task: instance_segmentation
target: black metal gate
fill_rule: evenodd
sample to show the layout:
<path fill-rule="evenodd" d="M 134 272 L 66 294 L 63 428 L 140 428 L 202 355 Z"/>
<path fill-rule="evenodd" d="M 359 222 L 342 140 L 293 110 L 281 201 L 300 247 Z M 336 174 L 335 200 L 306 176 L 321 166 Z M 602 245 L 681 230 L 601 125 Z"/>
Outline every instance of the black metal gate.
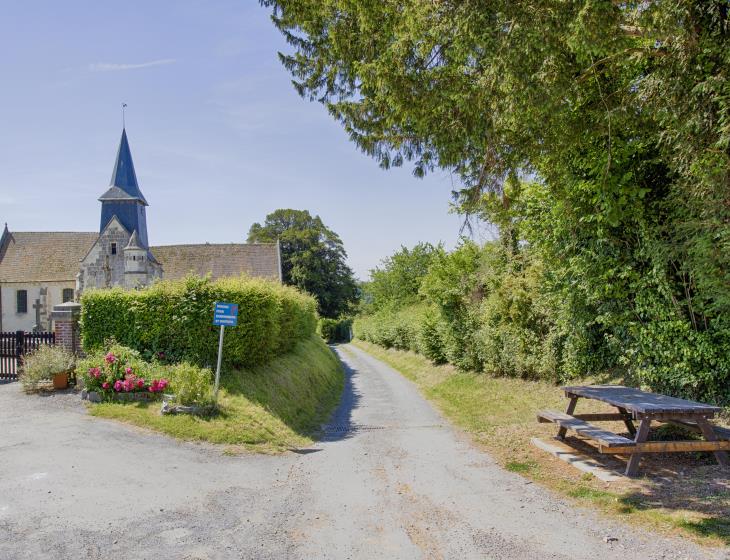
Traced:
<path fill-rule="evenodd" d="M 31 332 L 18 331 L 14 332 L 0 332 L 0 382 L 14 381 L 18 379 L 18 373 L 20 369 L 24 355 L 38 348 L 44 344 L 55 345 L 55 334 L 52 332 Z"/>

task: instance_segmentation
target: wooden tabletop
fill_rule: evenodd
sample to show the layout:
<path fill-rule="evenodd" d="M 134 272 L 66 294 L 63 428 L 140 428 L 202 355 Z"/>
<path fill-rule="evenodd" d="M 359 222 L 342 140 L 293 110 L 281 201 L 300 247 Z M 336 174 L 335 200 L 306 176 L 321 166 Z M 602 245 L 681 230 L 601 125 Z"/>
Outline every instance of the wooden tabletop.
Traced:
<path fill-rule="evenodd" d="M 593 385 L 591 386 L 567 386 L 562 388 L 569 397 L 574 396 L 597 400 L 640 414 L 666 414 L 689 415 L 698 414 L 713 416 L 721 411 L 721 407 L 644 391 L 634 388 L 615 385 Z"/>

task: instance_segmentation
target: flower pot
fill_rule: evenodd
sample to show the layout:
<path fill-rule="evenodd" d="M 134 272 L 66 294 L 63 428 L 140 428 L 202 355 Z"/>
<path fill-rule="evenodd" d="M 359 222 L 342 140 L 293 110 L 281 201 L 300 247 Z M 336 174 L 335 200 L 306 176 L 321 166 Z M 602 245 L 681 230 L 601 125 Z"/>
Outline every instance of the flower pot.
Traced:
<path fill-rule="evenodd" d="M 62 372 L 54 375 L 53 378 L 53 385 L 54 389 L 66 389 L 68 386 L 68 372 Z"/>

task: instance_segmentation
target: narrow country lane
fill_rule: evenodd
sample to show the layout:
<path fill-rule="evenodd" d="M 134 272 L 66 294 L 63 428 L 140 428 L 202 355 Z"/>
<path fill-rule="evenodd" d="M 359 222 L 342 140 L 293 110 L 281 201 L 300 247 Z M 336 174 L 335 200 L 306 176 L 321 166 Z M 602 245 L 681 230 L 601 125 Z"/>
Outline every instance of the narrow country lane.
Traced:
<path fill-rule="evenodd" d="M 214 446 L 185 443 L 86 415 L 77 400 L 48 397 L 48 405 L 22 396 L 17 384 L 0 387 L 0 559 L 83 558 L 227 559 L 242 558 L 343 559 L 659 559 L 727 559 L 726 551 L 702 549 L 684 541 L 664 538 L 609 522 L 586 510 L 577 509 L 517 475 L 504 471 L 444 421 L 410 383 L 390 368 L 351 345 L 336 348 L 348 374 L 343 400 L 318 445 L 281 456 L 225 456 Z M 619 540 L 607 543 L 603 538 L 609 535 Z"/>

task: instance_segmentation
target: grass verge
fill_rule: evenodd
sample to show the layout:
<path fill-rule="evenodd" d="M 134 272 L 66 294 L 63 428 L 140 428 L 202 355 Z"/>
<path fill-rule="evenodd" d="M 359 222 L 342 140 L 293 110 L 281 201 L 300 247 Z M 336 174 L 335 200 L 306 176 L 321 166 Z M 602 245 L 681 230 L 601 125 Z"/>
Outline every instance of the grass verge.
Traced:
<path fill-rule="evenodd" d="M 704 545 L 730 546 L 730 482 L 727 472 L 717 467 L 709 454 L 672 454 L 665 457 L 654 455 L 642 459 L 642 479 L 605 483 L 534 447 L 529 441 L 534 437 L 549 439 L 555 435 L 556 429 L 553 425 L 537 424 L 535 413 L 544 408 L 564 410 L 567 402 L 561 390 L 549 383 L 507 378 L 497 378 L 484 374 L 461 372 L 449 365 L 437 366 L 418 354 L 380 347 L 357 339 L 353 344 L 386 363 L 417 384 L 425 396 L 434 403 L 449 420 L 470 434 L 475 442 L 487 451 L 506 469 L 531 479 L 577 502 L 631 523 L 638 523 L 658 531 L 690 538 Z M 595 401 L 580 400 L 580 412 L 608 411 L 604 405 Z M 595 459 L 611 467 L 621 469 L 624 461 L 608 456 L 593 455 Z M 619 433 L 625 429 L 622 424 L 601 424 Z"/>
<path fill-rule="evenodd" d="M 242 371 L 235 370 L 223 372 L 219 397 L 220 413 L 209 417 L 201 417 L 185 415 L 160 415 L 160 402 L 148 403 L 103 403 L 90 406 L 90 415 L 113 419 L 158 431 L 185 440 L 196 440 L 231 445 L 227 452 L 232 454 L 242 449 L 270 453 L 280 452 L 289 448 L 306 446 L 313 442 L 312 434 L 329 415 L 339 400 L 344 381 L 343 370 L 335 355 L 317 335 L 301 342 L 290 352 L 254 369 Z"/>

